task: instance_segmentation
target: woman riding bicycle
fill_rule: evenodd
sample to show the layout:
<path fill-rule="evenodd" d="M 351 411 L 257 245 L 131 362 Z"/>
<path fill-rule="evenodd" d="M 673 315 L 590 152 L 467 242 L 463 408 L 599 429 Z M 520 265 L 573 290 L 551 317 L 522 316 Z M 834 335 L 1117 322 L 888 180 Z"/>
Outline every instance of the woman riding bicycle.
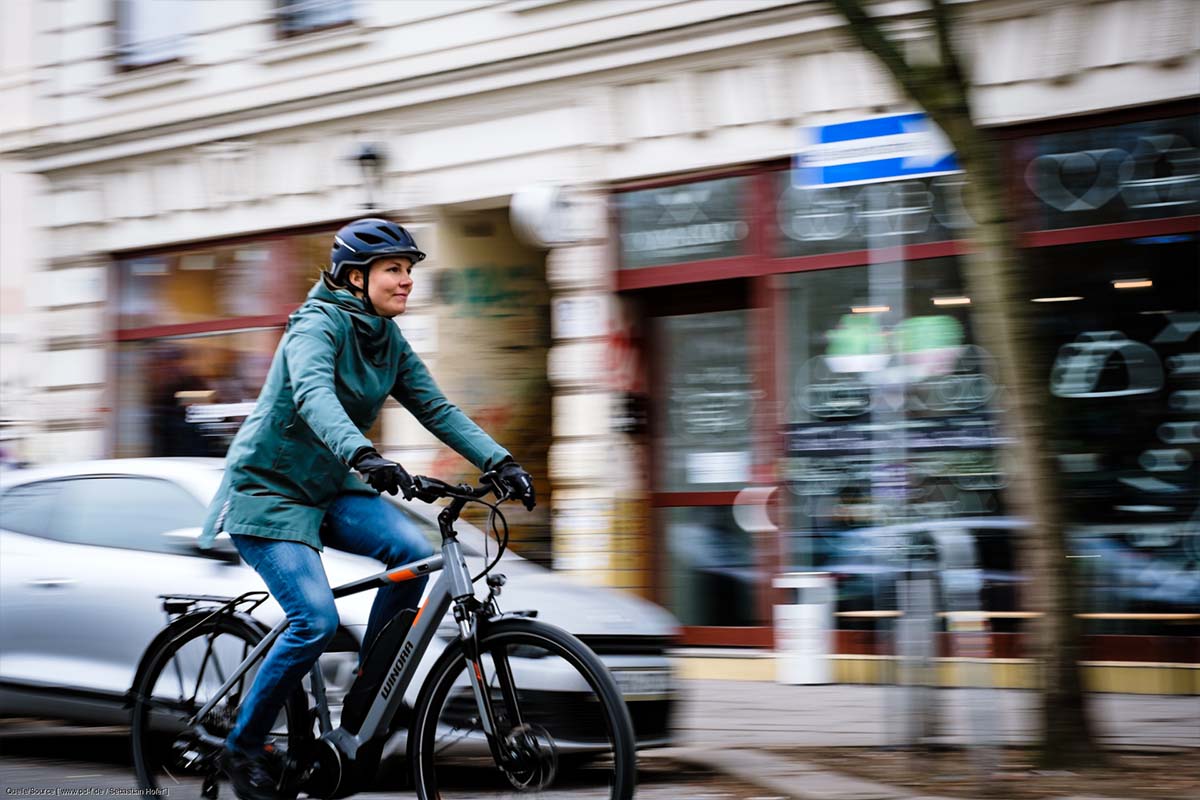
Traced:
<path fill-rule="evenodd" d="M 201 542 L 208 546 L 219 532 L 227 531 L 244 560 L 259 573 L 291 624 L 265 658 L 227 739 L 220 764 L 241 800 L 269 800 L 276 786 L 266 767 L 264 740 L 286 700 L 325 649 L 338 628 L 338 612 L 319 555 L 324 546 L 376 558 L 388 567 L 433 555 L 432 546 L 380 492 L 412 498 L 413 480 L 401 465 L 382 457 L 363 434 L 375 421 L 388 395 L 398 399 L 426 428 L 481 470 L 496 470 L 501 483 L 531 510 L 536 500 L 531 478 L 501 447 L 443 395 L 392 319 L 405 311 L 413 283 L 412 266 L 426 257 L 407 230 L 393 222 L 370 217 L 347 224 L 334 237 L 330 267 L 313 286 L 305 303 L 291 316 L 257 403 L 230 446 L 223 482 L 209 512 Z M 364 655 L 386 622 L 401 611 L 418 605 L 426 579 L 420 578 L 378 590 L 360 650 Z"/>

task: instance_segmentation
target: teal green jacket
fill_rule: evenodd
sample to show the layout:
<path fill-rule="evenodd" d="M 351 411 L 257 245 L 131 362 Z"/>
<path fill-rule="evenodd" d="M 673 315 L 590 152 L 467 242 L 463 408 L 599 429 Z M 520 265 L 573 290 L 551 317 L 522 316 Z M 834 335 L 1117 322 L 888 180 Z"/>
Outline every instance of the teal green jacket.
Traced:
<path fill-rule="evenodd" d="M 320 279 L 311 290 L 305 303 L 291 315 L 253 412 L 246 419 L 228 450 L 223 482 L 208 512 L 200 542 L 206 548 L 220 531 L 305 543 L 321 551 L 319 532 L 324 513 L 340 492 L 377 493 L 349 470 L 348 463 L 360 448 L 373 446 L 364 434 L 374 423 L 388 395 L 393 396 L 431 432 L 481 470 L 488 470 L 510 455 L 442 394 L 427 370 L 392 320 L 368 313 L 361 299 Z"/>

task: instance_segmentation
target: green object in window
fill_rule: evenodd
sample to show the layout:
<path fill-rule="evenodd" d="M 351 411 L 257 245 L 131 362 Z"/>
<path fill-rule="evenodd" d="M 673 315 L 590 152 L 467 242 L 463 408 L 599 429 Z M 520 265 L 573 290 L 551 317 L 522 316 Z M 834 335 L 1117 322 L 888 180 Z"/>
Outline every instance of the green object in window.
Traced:
<path fill-rule="evenodd" d="M 898 324 L 895 331 L 900 353 L 915 353 L 937 349 L 957 347 L 963 343 L 964 336 L 963 327 L 959 321 L 948 315 L 916 316 L 905 320 Z"/>
<path fill-rule="evenodd" d="M 883 332 L 878 320 L 872 315 L 860 314 L 847 314 L 842 316 L 837 327 L 828 333 L 829 343 L 827 356 L 854 356 L 880 354 L 886 351 Z"/>

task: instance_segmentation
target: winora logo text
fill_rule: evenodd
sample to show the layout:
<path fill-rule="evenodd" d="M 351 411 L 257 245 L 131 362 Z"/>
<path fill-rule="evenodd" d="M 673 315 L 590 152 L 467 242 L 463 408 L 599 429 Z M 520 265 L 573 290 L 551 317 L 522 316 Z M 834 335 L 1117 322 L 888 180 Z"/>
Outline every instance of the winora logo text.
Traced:
<path fill-rule="evenodd" d="M 382 698 L 387 699 L 394 688 L 400 674 L 403 670 L 414 648 L 412 642 L 405 642 L 397 660 L 386 678 L 382 692 Z"/>

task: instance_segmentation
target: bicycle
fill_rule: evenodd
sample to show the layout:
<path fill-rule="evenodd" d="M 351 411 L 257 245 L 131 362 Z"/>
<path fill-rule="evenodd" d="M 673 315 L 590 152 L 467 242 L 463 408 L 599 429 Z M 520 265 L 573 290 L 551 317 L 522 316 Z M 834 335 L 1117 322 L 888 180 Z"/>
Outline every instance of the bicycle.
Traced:
<path fill-rule="evenodd" d="M 395 732 L 408 730 L 404 751 L 413 787 L 422 800 L 535 793 L 602 776 L 597 796 L 620 800 L 633 797 L 636 783 L 635 739 L 629 712 L 614 680 L 596 654 L 570 633 L 536 619 L 536 610 L 502 614 L 496 601 L 506 577 L 493 571 L 508 545 L 508 527 L 498 507 L 507 497 L 489 472 L 477 487 L 415 476 L 416 497 L 427 502 L 450 499 L 438 516 L 442 552 L 333 588 L 336 599 L 391 583 L 440 572 L 419 609 L 401 612 L 383 628 L 363 661 L 335 725 L 319 663 L 287 701 L 270 734 L 267 748 L 280 797 L 342 798 L 372 786 L 387 742 Z M 258 664 L 289 624 L 286 619 L 270 628 L 250 614 L 270 596 L 262 590 L 232 598 L 197 595 L 163 595 L 163 606 L 171 620 L 143 654 L 131 692 L 133 762 L 143 797 L 218 798 L 223 780 L 216 761 Z M 499 541 L 497 554 L 477 576 L 470 573 L 453 527 L 463 509 L 472 501 L 490 508 L 489 527 Z M 449 610 L 458 632 L 419 683 L 415 683 L 424 656 Z M 411 714 L 402 700 L 409 685 L 420 686 Z M 486 577 L 487 598 L 477 599 L 474 583 Z"/>

